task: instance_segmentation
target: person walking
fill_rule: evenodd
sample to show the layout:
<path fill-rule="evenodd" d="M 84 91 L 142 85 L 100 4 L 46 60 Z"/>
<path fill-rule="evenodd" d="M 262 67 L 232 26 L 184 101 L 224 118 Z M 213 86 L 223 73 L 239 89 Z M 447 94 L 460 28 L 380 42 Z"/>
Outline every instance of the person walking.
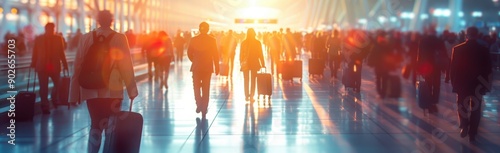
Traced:
<path fill-rule="evenodd" d="M 176 60 L 174 60 L 179 62 L 182 61 L 183 56 L 184 54 L 184 50 L 186 42 L 185 38 L 181 35 L 182 33 L 183 32 L 179 29 L 178 31 L 177 29 L 177 33 L 174 39 L 174 43 L 176 51 Z"/>
<path fill-rule="evenodd" d="M 265 67 L 261 42 L 255 38 L 256 34 L 255 30 L 252 28 L 247 29 L 247 35 L 246 39 L 242 43 L 240 49 L 240 53 L 241 71 L 243 71 L 244 77 L 244 87 L 245 97 L 247 101 L 253 102 L 254 100 L 253 98 L 255 93 L 257 73 L 261 68 Z"/>
<path fill-rule="evenodd" d="M 170 67 L 170 64 L 174 58 L 174 54 L 172 41 L 171 39 L 165 31 L 160 31 L 158 36 L 158 40 L 157 45 L 158 45 L 157 49 L 158 49 L 160 53 L 158 57 L 155 62 L 156 63 L 158 64 L 158 70 L 154 69 L 159 73 L 158 75 L 160 79 L 160 88 L 164 87 L 168 90 L 168 79 Z"/>
<path fill-rule="evenodd" d="M 49 78 L 51 79 L 54 85 L 51 94 L 52 103 L 57 103 L 57 89 L 59 85 L 60 74 L 61 70 L 61 63 L 65 71 L 68 71 L 68 66 L 66 58 L 64 51 L 65 47 L 64 39 L 60 36 L 55 33 L 55 23 L 47 23 L 45 26 L 45 34 L 38 36 L 35 40 L 32 57 L 31 67 L 33 67 L 38 74 L 40 88 L 39 95 L 40 93 L 42 113 L 45 114 L 50 114 L 50 103 L 48 97 L 48 90 Z"/>
<path fill-rule="evenodd" d="M 200 34 L 196 36 L 191 39 L 188 48 L 188 57 L 192 64 L 190 70 L 192 73 L 194 93 L 195 100 L 197 105 L 196 113 L 202 112 L 202 118 L 205 118 L 206 116 L 209 100 L 210 95 L 209 94 L 210 85 L 212 73 L 219 74 L 219 56 L 216 39 L 208 34 L 210 28 L 208 23 L 203 22 L 199 24 L 199 28 Z"/>
<path fill-rule="evenodd" d="M 446 49 L 444 41 L 437 37 L 437 33 L 433 26 L 427 29 L 427 34 L 421 39 L 419 43 L 419 47 L 417 55 L 417 68 L 418 72 L 424 79 L 428 86 L 431 93 L 431 101 L 432 105 L 429 109 L 429 113 L 437 113 L 438 111 L 436 104 L 439 102 L 440 91 L 441 81 L 441 71 L 445 69 L 444 66 L 448 62 L 446 53 Z"/>
<path fill-rule="evenodd" d="M 337 78 L 337 74 L 339 67 L 340 69 L 341 57 L 341 51 L 342 45 L 341 47 L 342 41 L 338 30 L 334 30 L 330 37 L 327 37 L 326 44 L 326 48 L 328 49 L 329 61 L 329 65 L 331 72 L 331 76 L 330 81 L 333 82 L 333 78 Z"/>
<path fill-rule="evenodd" d="M 69 102 L 75 102 L 81 100 L 86 100 L 91 122 L 90 134 L 88 142 L 88 153 L 95 153 L 99 152 L 101 143 L 103 130 L 107 128 L 107 124 L 102 124 L 108 122 L 109 118 L 115 113 L 120 112 L 120 109 L 123 98 L 123 86 L 125 86 L 128 94 L 128 98 L 132 100 L 137 97 L 138 93 L 129 46 L 126 36 L 111 29 L 113 18 L 113 14 L 107 10 L 103 10 L 98 13 L 97 22 L 99 23 L 100 27 L 95 30 L 83 35 L 79 43 L 79 45 L 75 59 L 74 72 L 71 80 L 70 89 Z M 104 37 L 104 41 L 109 40 L 109 48 L 113 48 L 109 55 L 111 63 L 102 66 L 107 67 L 110 72 L 102 72 L 109 74 L 109 80 L 105 81 L 107 83 L 107 87 L 99 89 L 93 89 L 83 88 L 79 81 L 82 70 L 86 65 L 82 64 L 86 58 L 85 56 L 90 52 L 90 48 L 102 37 Z"/>
<path fill-rule="evenodd" d="M 478 29 L 475 27 L 469 27 L 466 31 L 467 40 L 465 42 L 454 47 L 452 55 L 450 72 L 450 76 L 452 87 L 452 91 L 457 94 L 458 115 L 461 129 L 460 134 L 462 138 L 469 136 L 469 141 L 474 142 L 478 131 L 478 128 L 481 117 L 481 108 L 484 95 L 491 90 L 491 84 L 492 64 L 489 58 L 488 48 L 482 45 L 478 41 Z"/>

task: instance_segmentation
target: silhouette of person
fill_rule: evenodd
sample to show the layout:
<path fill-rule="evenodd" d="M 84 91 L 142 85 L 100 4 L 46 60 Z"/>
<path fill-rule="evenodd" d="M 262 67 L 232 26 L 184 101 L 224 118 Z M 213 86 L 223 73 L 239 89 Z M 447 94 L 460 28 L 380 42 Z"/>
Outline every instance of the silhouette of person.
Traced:
<path fill-rule="evenodd" d="M 227 63 L 229 67 L 229 72 L 228 76 L 231 78 L 234 67 L 234 61 L 236 48 L 238 43 L 237 39 L 234 35 L 232 30 L 229 30 L 227 35 L 222 39 L 222 49 L 221 51 L 223 55 L 223 61 L 227 62 Z"/>
<path fill-rule="evenodd" d="M 63 67 L 67 72 L 68 66 L 65 55 L 64 50 L 65 46 L 63 37 L 60 36 L 55 33 L 55 23 L 47 23 L 45 26 L 45 34 L 38 36 L 35 40 L 33 51 L 31 67 L 34 67 L 39 76 L 40 91 L 39 92 L 41 100 L 41 106 L 43 114 L 50 114 L 50 105 L 48 97 L 48 80 L 50 77 L 54 85 L 51 94 L 52 102 L 56 104 L 57 94 L 57 90 L 59 83 L 61 67 L 61 62 Z"/>
<path fill-rule="evenodd" d="M 450 76 L 453 92 L 457 94 L 457 99 L 458 113 L 461 131 L 459 135 L 463 138 L 469 135 L 469 141 L 473 142 L 477 133 L 479 124 L 481 117 L 481 108 L 483 97 L 491 88 L 491 84 L 490 79 L 492 71 L 492 64 L 489 58 L 489 52 L 487 47 L 478 42 L 478 29 L 475 27 L 469 27 L 466 31 L 467 40 L 463 43 L 458 45 L 453 48 L 451 63 Z"/>
<path fill-rule="evenodd" d="M 340 67 L 341 59 L 341 47 L 342 41 L 338 30 L 334 30 L 331 36 L 327 38 L 326 43 L 326 48 L 328 49 L 329 59 L 329 65 L 331 72 L 331 79 L 333 78 L 337 78 L 337 72 Z"/>
<path fill-rule="evenodd" d="M 263 55 L 262 46 L 261 42 L 255 38 L 256 34 L 254 28 L 249 28 L 247 31 L 247 35 L 246 39 L 242 43 L 240 49 L 240 53 L 241 71 L 243 71 L 244 77 L 244 88 L 245 96 L 246 100 L 254 101 L 253 97 L 255 93 L 256 81 L 257 73 L 261 68 L 265 66 Z"/>
<path fill-rule="evenodd" d="M 270 38 L 269 46 L 270 50 L 271 68 L 271 73 L 274 74 L 275 70 L 277 67 L 280 61 L 282 53 L 281 39 L 281 35 L 276 31 L 273 31 L 273 33 L 271 37 Z"/>
<path fill-rule="evenodd" d="M 123 97 L 123 86 L 125 86 L 130 99 L 134 99 L 138 94 L 129 46 L 125 35 L 114 31 L 111 28 L 113 20 L 113 16 L 110 11 L 106 10 L 98 12 L 97 21 L 100 27 L 90 33 L 84 34 L 81 38 L 75 59 L 74 72 L 71 80 L 69 100 L 71 102 L 77 102 L 80 98 L 87 101 L 87 106 L 91 121 L 91 126 L 89 134 L 88 147 L 88 153 L 95 153 L 99 152 L 101 143 L 103 130 L 107 128 L 108 121 L 112 114 L 119 112 Z M 107 37 L 112 36 L 109 44 L 109 48 L 113 48 L 113 54 L 118 54 L 122 58 L 115 58 L 112 60 L 113 64 L 107 65 L 113 68 L 110 73 L 108 88 L 98 89 L 88 89 L 82 88 L 78 81 L 82 68 L 84 57 L 94 42 L 94 33 L 97 37 L 101 35 Z"/>
<path fill-rule="evenodd" d="M 295 40 L 296 40 L 293 34 L 290 29 L 291 28 L 287 28 L 286 30 L 286 34 L 283 34 L 282 43 L 284 44 L 282 44 L 284 51 L 287 62 L 288 61 L 292 60 L 293 61 L 296 57 L 296 45 L 297 45 Z"/>
<path fill-rule="evenodd" d="M 184 47 L 186 43 L 186 39 L 181 35 L 182 31 L 180 29 L 176 31 L 178 32 L 177 33 L 174 40 L 174 43 L 176 51 L 176 61 L 182 61 L 182 58 L 184 54 Z"/>
<path fill-rule="evenodd" d="M 203 22 L 199 24 L 199 28 L 200 34 L 192 38 L 188 47 L 188 57 L 192 64 L 190 70 L 192 73 L 194 93 L 195 99 L 197 106 L 196 112 L 198 113 L 202 112 L 202 118 L 205 118 L 210 97 L 209 93 L 211 78 L 212 73 L 219 74 L 219 56 L 216 39 L 208 34 L 210 28 L 208 23 Z"/>
<path fill-rule="evenodd" d="M 172 60 L 174 57 L 173 45 L 171 40 L 167 33 L 164 31 L 160 31 L 158 34 L 157 38 L 155 39 L 150 52 L 154 52 L 154 56 L 153 61 L 155 64 L 155 75 L 156 77 L 157 75 L 160 80 L 160 88 L 164 87 L 168 90 L 168 79 L 170 64 Z"/>
<path fill-rule="evenodd" d="M 426 83 L 428 83 L 431 94 L 431 101 L 432 105 L 429 109 L 429 113 L 435 113 L 438 111 L 436 105 L 439 100 L 441 80 L 441 71 L 444 70 L 442 66 L 444 65 L 443 63 L 448 61 L 446 53 L 446 49 L 444 41 L 437 37 L 437 32 L 433 27 L 427 28 L 427 35 L 423 36 L 419 43 L 419 47 L 417 55 L 418 70 L 419 74 L 423 76 Z"/>

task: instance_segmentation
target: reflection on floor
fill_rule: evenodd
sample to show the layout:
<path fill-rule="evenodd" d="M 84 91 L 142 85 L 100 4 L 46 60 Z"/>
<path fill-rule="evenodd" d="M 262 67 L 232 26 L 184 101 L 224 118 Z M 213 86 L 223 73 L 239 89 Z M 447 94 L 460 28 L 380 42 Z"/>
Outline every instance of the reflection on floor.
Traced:
<path fill-rule="evenodd" d="M 253 103 L 244 101 L 242 85 L 242 74 L 235 71 L 232 79 L 213 76 L 210 105 L 206 119 L 201 119 L 201 115 L 195 113 L 195 103 L 193 99 L 191 74 L 189 70 L 190 63 L 186 59 L 183 63 L 174 65 L 171 71 L 168 91 L 159 89 L 159 83 L 143 80 L 139 83 L 140 95 L 133 105 L 133 111 L 141 113 L 145 118 L 140 152 L 210 152 L 215 153 L 232 152 L 309 152 L 413 152 L 496 152 L 500 149 L 499 90 L 500 82 L 495 82 L 495 91 L 487 95 L 477 143 L 471 144 L 466 139 L 460 138 L 455 109 L 455 95 L 450 92 L 450 84 L 443 84 L 438 114 L 425 116 L 416 104 L 413 86 L 407 81 L 403 80 L 403 96 L 399 99 L 380 99 L 376 96 L 373 72 L 370 68 L 364 67 L 361 93 L 356 93 L 345 89 L 337 79 L 332 85 L 328 83 L 328 77 L 304 78 L 303 82 L 284 82 L 276 78 L 272 79 L 274 91 L 270 101 L 260 99 Z M 0 150 L 17 153 L 36 152 L 58 152 L 71 153 L 86 152 L 90 120 L 85 104 L 69 110 L 62 108 L 55 110 L 49 115 L 36 115 L 33 123 L 16 123 L 16 146 L 8 145 L 5 127 L 1 132 Z M 304 76 L 307 76 L 307 61 L 304 61 Z M 121 109 L 127 110 L 128 100 L 127 99 Z M 497 71 L 495 75 L 496 81 L 500 78 Z M 329 74 L 328 69 L 325 76 Z"/>

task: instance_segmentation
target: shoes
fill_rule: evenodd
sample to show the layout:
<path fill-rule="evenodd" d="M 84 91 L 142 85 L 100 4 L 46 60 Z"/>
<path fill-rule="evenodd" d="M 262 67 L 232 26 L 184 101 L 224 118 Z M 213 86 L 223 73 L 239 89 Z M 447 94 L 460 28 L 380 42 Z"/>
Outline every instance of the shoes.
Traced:
<path fill-rule="evenodd" d="M 463 138 L 467 136 L 469 131 L 469 127 L 467 125 L 464 129 L 463 127 L 460 133 L 460 136 Z"/>

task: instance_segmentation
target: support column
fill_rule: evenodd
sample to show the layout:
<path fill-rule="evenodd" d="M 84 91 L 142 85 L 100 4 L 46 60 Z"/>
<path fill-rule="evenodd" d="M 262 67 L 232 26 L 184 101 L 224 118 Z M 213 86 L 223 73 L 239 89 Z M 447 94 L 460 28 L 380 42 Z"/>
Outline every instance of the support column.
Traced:
<path fill-rule="evenodd" d="M 119 33 L 121 32 L 120 17 L 118 8 L 117 4 L 118 5 L 116 1 L 118 0 L 114 0 L 113 6 L 109 6 L 109 8 L 113 7 L 114 12 L 110 12 L 114 15 L 114 20 L 113 29 Z"/>
<path fill-rule="evenodd" d="M 59 0 L 62 2 L 60 6 L 58 6 L 60 10 L 61 11 L 57 10 L 55 11 L 60 11 L 58 12 L 60 13 L 56 14 L 58 19 L 56 20 L 58 25 L 57 31 L 63 33 L 63 34 L 67 33 L 67 26 L 65 20 L 67 16 L 66 1 L 67 0 Z"/>
<path fill-rule="evenodd" d="M 3 27 L 1 28 L 0 29 L 0 36 L 3 36 L 0 38 L 3 38 L 7 32 L 7 30 L 6 26 L 8 25 L 7 22 L 6 16 L 10 13 L 11 7 L 10 1 L 4 1 L 1 6 L 2 6 L 3 10 L 3 17 L 1 21 L 0 22 L 0 27 Z"/>
<path fill-rule="evenodd" d="M 85 5 L 83 0 L 77 0 L 77 13 L 76 17 L 78 18 L 76 18 L 77 26 L 78 28 L 76 29 L 79 29 L 83 32 L 81 33 L 85 33 L 86 32 L 84 18 L 85 20 L 86 16 L 84 9 Z"/>
<path fill-rule="evenodd" d="M 124 12 L 124 6 L 125 0 L 117 0 L 120 1 L 119 6 L 119 10 L 120 14 L 119 12 L 120 26 L 120 32 L 123 32 L 127 30 L 128 29 L 123 28 L 125 27 L 124 24 L 125 26 L 124 19 L 125 21 Z M 116 2 L 115 3 L 116 5 Z"/>
<path fill-rule="evenodd" d="M 450 25 L 450 31 L 459 32 L 461 29 L 459 22 L 460 24 L 461 19 L 458 14 L 460 13 L 458 12 L 462 12 L 463 2 L 463 0 L 449 0 L 449 6 L 450 12 L 452 12 L 450 16 L 448 22 L 449 27 Z"/>
<path fill-rule="evenodd" d="M 423 23 L 421 18 L 420 17 L 422 13 L 426 13 L 427 5 L 427 0 L 416 0 L 414 6 L 413 11 L 414 17 L 411 22 L 410 29 L 410 30 L 415 31 L 421 31 L 422 29 Z"/>

